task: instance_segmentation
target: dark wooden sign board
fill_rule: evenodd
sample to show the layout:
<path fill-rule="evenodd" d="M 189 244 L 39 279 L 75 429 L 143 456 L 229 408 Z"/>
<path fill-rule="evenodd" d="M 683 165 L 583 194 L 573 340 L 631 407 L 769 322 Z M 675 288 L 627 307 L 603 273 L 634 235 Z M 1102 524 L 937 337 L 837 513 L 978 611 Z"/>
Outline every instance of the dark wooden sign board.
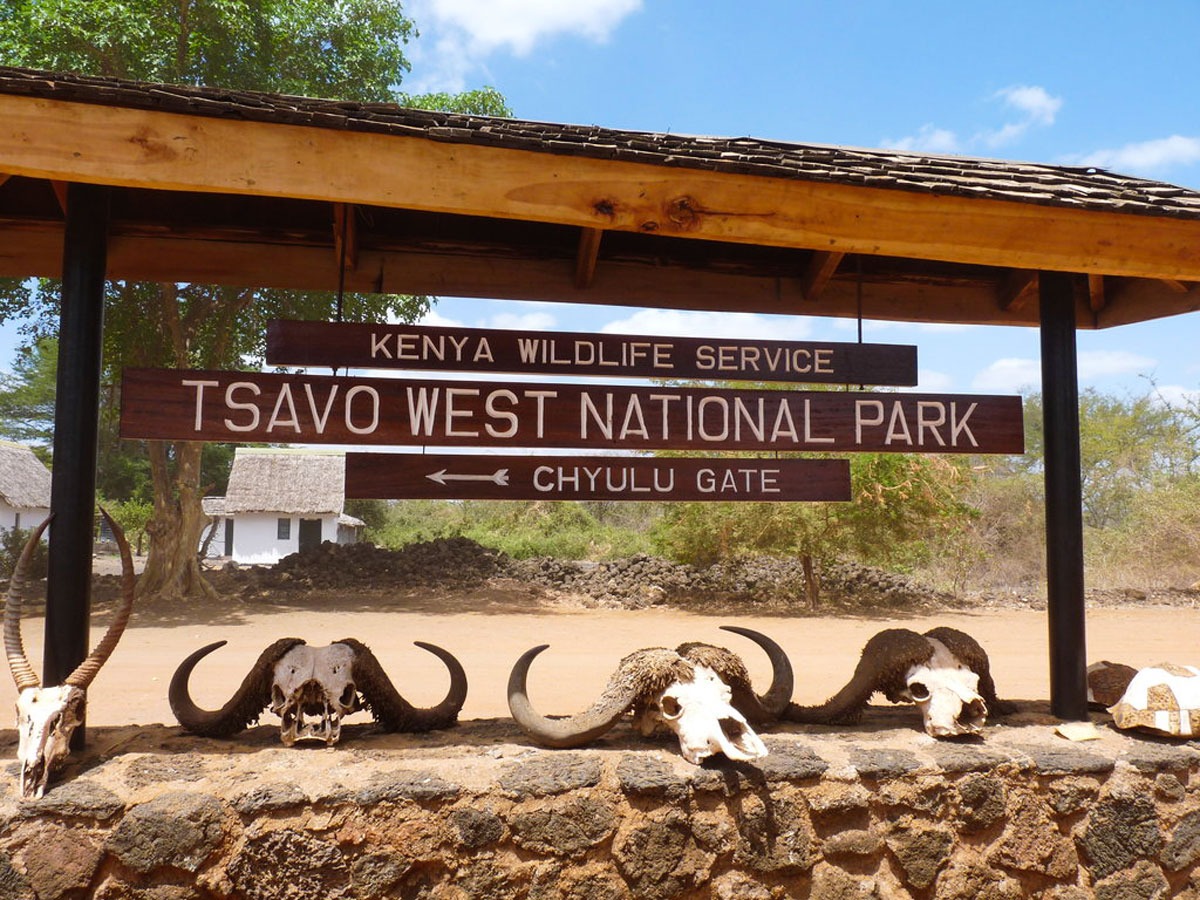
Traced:
<path fill-rule="evenodd" d="M 834 391 L 788 391 L 537 383 L 488 383 L 209 371 L 125 369 L 122 390 L 121 437 L 138 439 L 375 445 L 550 448 L 815 451 L 826 452 L 1023 453 L 1024 446 L 1020 396 L 951 395 Z"/>
<path fill-rule="evenodd" d="M 895 345 L 741 340 L 432 327 L 428 326 L 273 320 L 267 329 L 267 362 L 271 365 L 542 374 L 781 382 L 914 386 L 917 382 L 916 347 Z"/>
<path fill-rule="evenodd" d="M 531 456 L 460 454 L 347 453 L 344 488 L 347 499 L 454 499 L 660 501 L 848 501 L 851 496 L 849 462 L 842 459 L 773 459 L 659 458 L 608 456 Z"/>

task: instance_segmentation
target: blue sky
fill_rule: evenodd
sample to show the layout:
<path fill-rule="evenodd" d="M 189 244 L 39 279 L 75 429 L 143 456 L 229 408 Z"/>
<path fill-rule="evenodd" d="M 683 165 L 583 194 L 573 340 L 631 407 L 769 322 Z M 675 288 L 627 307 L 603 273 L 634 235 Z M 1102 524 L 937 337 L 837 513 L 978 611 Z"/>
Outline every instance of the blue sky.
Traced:
<path fill-rule="evenodd" d="M 1051 163 L 1086 163 L 1200 189 L 1200 65 L 1195 64 L 1200 5 L 1193 0 L 1161 0 L 1155 3 L 1077 2 L 983 4 L 965 3 L 805 2 L 700 3 L 695 0 L 414 0 L 406 5 L 422 34 L 408 52 L 413 65 L 406 90 L 456 90 L 490 84 L 504 92 L 517 117 L 651 131 L 765 138 L 814 143 L 896 148 Z M 490 302 L 443 298 L 430 321 L 474 326 L 855 340 L 855 323 L 828 319 L 775 320 L 570 305 Z M 1001 393 L 1039 387 L 1038 336 L 1035 329 L 925 327 L 866 322 L 865 340 L 918 345 L 920 390 Z M 1079 336 L 1081 385 L 1119 394 L 1143 394 L 1153 386 L 1172 399 L 1200 390 L 1199 319 L 1194 315 Z"/>
<path fill-rule="evenodd" d="M 632 129 L 918 150 L 1053 163 L 1087 163 L 1200 189 L 1200 66 L 1195 63 L 1200 7 L 1196 0 L 1157 0 L 1153 3 L 1011 1 L 1001 5 L 962 3 L 809 2 L 799 0 L 704 4 L 694 0 L 413 0 L 405 5 L 422 34 L 407 50 L 414 67 L 403 88 L 414 91 L 497 86 L 520 118 Z M 472 326 L 854 341 L 855 323 L 842 320 L 738 316 L 442 298 L 429 321 Z M 1035 329 L 935 327 L 866 322 L 863 336 L 867 341 L 914 344 L 919 348 L 920 390 L 1001 393 L 1039 388 L 1038 336 Z M 1081 385 L 1119 394 L 1143 394 L 1153 385 L 1172 400 L 1200 390 L 1199 313 L 1079 336 Z M 0 329 L 0 368 L 10 363 L 15 336 L 11 327 Z"/>

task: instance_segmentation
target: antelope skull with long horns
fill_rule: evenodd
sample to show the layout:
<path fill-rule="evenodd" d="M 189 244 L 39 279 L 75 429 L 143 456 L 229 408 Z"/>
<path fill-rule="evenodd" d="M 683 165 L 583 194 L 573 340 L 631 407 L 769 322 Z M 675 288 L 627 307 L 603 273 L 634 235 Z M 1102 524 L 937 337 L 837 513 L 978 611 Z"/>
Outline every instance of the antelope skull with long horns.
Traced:
<path fill-rule="evenodd" d="M 135 578 L 130 548 L 122 530 L 106 511 L 100 509 L 118 544 L 122 567 L 120 603 L 105 635 L 90 654 L 60 685 L 43 687 L 25 653 L 20 628 L 22 600 L 34 551 L 50 519 L 46 519 L 36 528 L 23 548 L 10 581 L 4 608 L 4 643 L 9 666 L 18 690 L 17 709 L 19 785 L 22 796 L 35 798 L 44 795 L 52 771 L 69 755 L 71 737 L 83 718 L 88 688 L 114 650 L 129 620 L 135 593 Z"/>
<path fill-rule="evenodd" d="M 695 765 L 717 752 L 732 760 L 746 761 L 767 755 L 767 749 L 751 725 L 772 724 L 787 706 L 793 687 L 792 668 L 786 655 L 773 640 L 757 632 L 732 625 L 723 628 L 751 639 L 766 651 L 772 662 L 772 684 L 761 697 L 753 691 L 744 662 L 730 650 L 703 643 L 684 643 L 674 650 L 656 647 L 636 651 L 622 659 L 599 700 L 587 711 L 565 718 L 547 718 L 535 712 L 528 698 L 526 684 L 530 664 L 548 645 L 531 648 L 515 664 L 508 683 L 508 697 L 511 714 L 521 728 L 540 744 L 558 748 L 579 746 L 606 734 L 627 712 L 632 714 L 635 726 L 646 736 L 662 726 L 676 734 L 683 757 Z"/>
<path fill-rule="evenodd" d="M 445 698 L 433 708 L 416 708 L 399 693 L 370 649 L 355 639 L 344 639 L 323 647 L 311 647 L 300 638 L 283 638 L 266 647 L 231 699 L 218 710 L 203 710 L 191 699 L 188 684 L 193 669 L 201 659 L 227 642 L 221 641 L 206 645 L 182 660 L 169 685 L 169 703 L 179 723 L 189 732 L 210 737 L 227 737 L 242 731 L 268 709 L 281 718 L 280 739 L 288 747 L 299 741 L 320 741 L 329 746 L 339 741 L 343 716 L 366 709 L 384 731 L 420 732 L 454 726 L 467 694 L 467 678 L 461 665 L 451 653 L 434 645 L 416 641 L 416 645 L 439 657 L 449 670 L 451 683 Z"/>

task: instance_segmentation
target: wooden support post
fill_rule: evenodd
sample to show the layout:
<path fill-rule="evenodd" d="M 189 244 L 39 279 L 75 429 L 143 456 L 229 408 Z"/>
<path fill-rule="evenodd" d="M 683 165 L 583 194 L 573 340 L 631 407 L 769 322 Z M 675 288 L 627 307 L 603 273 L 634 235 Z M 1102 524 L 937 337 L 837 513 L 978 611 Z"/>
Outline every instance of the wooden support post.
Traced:
<path fill-rule="evenodd" d="M 1045 488 L 1051 711 L 1059 718 L 1073 720 L 1087 720 L 1086 651 L 1080 434 L 1077 366 L 1075 298 L 1072 275 L 1054 272 L 1042 272 L 1039 279 L 1040 303 L 1042 385 L 1045 451 L 1044 471 Z"/>
<path fill-rule="evenodd" d="M 603 233 L 603 229 L 593 228 L 582 228 L 580 232 L 580 237 L 576 257 L 574 284 L 577 289 L 583 290 L 589 288 L 594 280 Z"/>
<path fill-rule="evenodd" d="M 86 656 L 88 649 L 101 358 L 104 287 L 109 209 L 109 188 L 71 183 L 64 243 L 51 501 L 54 520 L 50 531 L 43 684 L 59 685 Z M 82 747 L 85 728 L 77 729 L 72 746 Z"/>

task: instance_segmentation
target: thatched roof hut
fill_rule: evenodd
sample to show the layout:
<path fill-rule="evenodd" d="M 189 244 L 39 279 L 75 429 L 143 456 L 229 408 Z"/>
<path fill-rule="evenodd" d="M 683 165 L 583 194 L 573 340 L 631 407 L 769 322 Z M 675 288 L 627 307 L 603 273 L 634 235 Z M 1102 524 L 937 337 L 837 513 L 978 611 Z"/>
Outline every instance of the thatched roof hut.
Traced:
<path fill-rule="evenodd" d="M 341 515 L 344 506 L 345 460 L 343 453 L 271 449 L 237 448 L 224 501 L 224 514 L 228 516 L 243 513 L 273 513 L 303 516 Z"/>
<path fill-rule="evenodd" d="M 51 493 L 51 475 L 47 468 L 28 447 L 10 442 L 0 442 L 0 504 L 15 509 L 49 509 Z"/>

